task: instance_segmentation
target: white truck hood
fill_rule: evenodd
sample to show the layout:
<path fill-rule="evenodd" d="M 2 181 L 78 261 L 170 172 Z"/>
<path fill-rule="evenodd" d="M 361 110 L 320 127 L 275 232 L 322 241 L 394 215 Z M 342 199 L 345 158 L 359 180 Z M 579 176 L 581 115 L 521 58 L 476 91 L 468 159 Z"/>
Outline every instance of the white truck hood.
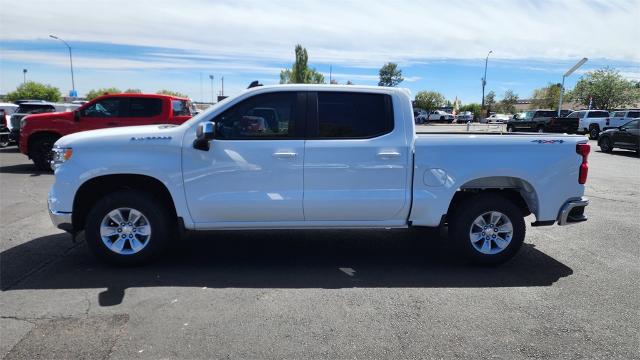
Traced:
<path fill-rule="evenodd" d="M 172 140 L 182 133 L 177 125 L 144 125 L 142 126 L 127 126 L 79 132 L 62 137 L 57 141 L 55 145 L 61 147 L 68 147 L 81 146 L 87 144 L 96 146 L 135 141 Z"/>

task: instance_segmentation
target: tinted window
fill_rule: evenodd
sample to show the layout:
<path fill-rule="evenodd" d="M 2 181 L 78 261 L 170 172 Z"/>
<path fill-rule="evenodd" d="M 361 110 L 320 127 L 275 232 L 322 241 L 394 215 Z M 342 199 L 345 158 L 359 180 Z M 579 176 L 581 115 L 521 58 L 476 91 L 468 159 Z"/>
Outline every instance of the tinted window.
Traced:
<path fill-rule="evenodd" d="M 553 117 L 557 115 L 557 112 L 555 111 L 537 111 L 535 117 Z"/>
<path fill-rule="evenodd" d="M 249 139 L 272 138 L 286 138 L 294 136 L 297 92 L 280 92 L 256 95 L 237 104 L 215 118 L 217 130 L 216 137 L 222 139 Z"/>
<path fill-rule="evenodd" d="M 49 112 L 53 112 L 55 111 L 55 107 L 51 105 L 29 104 L 31 105 L 25 104 L 19 106 L 19 108 L 15 111 L 16 113 L 29 114 L 35 114 Z"/>
<path fill-rule="evenodd" d="M 579 113 L 577 112 L 573 112 L 571 113 L 565 117 L 569 118 L 577 118 L 579 117 Z"/>
<path fill-rule="evenodd" d="M 615 112 L 613 115 L 613 117 L 623 117 L 625 116 L 625 112 Z"/>
<path fill-rule="evenodd" d="M 627 117 L 632 118 L 636 118 L 640 117 L 640 111 L 629 111 L 627 115 Z"/>
<path fill-rule="evenodd" d="M 191 116 L 191 114 L 188 101 L 184 100 L 172 100 L 172 104 L 173 114 L 175 116 Z"/>
<path fill-rule="evenodd" d="M 108 98 L 96 102 L 90 105 L 82 111 L 82 116 L 89 117 L 121 117 L 125 116 L 127 102 L 127 98 Z"/>
<path fill-rule="evenodd" d="M 590 111 L 587 116 L 589 118 L 600 118 L 609 117 L 609 113 L 605 111 Z"/>
<path fill-rule="evenodd" d="M 343 92 L 318 92 L 318 108 L 319 138 L 361 138 L 378 136 L 393 131 L 393 117 L 391 109 L 391 97 L 383 94 L 370 94 Z"/>
<path fill-rule="evenodd" d="M 158 98 L 129 98 L 129 117 L 152 117 L 160 115 L 162 111 L 162 100 Z"/>

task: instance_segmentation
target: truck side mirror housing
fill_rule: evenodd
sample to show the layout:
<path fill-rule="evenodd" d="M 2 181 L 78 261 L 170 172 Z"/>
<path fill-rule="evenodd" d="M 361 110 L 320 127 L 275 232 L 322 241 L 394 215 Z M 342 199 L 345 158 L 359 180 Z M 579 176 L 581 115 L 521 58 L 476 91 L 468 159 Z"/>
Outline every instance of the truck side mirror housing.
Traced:
<path fill-rule="evenodd" d="M 211 148 L 209 142 L 214 139 L 215 133 L 215 123 L 211 122 L 205 122 L 199 124 L 196 130 L 196 138 L 193 143 L 193 147 L 198 150 L 207 151 Z"/>

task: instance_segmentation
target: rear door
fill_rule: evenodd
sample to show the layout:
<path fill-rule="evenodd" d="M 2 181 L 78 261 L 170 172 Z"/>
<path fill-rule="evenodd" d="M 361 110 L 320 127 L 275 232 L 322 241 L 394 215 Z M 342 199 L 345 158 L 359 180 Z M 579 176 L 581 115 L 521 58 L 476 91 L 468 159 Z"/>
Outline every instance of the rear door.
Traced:
<path fill-rule="evenodd" d="M 365 93 L 322 91 L 310 94 L 308 132 L 308 139 L 305 145 L 304 178 L 304 213 L 306 221 L 382 221 L 396 219 L 407 205 L 407 178 L 410 153 L 403 131 L 403 126 L 394 126 L 394 111 L 391 95 L 379 93 Z"/>
<path fill-rule="evenodd" d="M 615 132 L 614 139 L 614 146 L 619 146 L 632 149 L 637 148 L 638 144 L 638 140 L 640 136 L 639 129 L 640 120 L 633 120 L 620 127 L 620 130 Z"/>
<path fill-rule="evenodd" d="M 164 115 L 163 108 L 163 99 L 154 97 L 129 97 L 129 107 L 128 116 L 122 119 L 120 126 L 144 125 L 159 124 L 163 124 L 167 123 L 166 115 Z"/>

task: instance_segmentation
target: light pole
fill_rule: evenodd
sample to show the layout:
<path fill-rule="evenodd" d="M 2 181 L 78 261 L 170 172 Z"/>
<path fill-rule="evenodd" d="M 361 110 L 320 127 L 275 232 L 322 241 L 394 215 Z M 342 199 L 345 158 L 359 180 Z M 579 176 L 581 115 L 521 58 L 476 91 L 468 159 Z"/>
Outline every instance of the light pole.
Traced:
<path fill-rule="evenodd" d="M 72 87 L 72 91 L 70 95 L 75 96 L 76 96 L 75 86 L 73 69 L 72 54 L 72 50 L 70 46 L 67 42 L 60 38 L 54 35 L 49 35 L 50 38 L 58 40 L 64 43 L 67 47 L 69 52 L 70 64 L 71 73 Z"/>
<path fill-rule="evenodd" d="M 485 101 L 485 95 L 486 78 L 487 70 L 488 58 L 489 56 L 492 52 L 492 50 L 490 50 L 487 55 L 485 61 L 484 77 L 480 80 L 482 80 L 482 102 L 481 109 L 484 109 Z"/>
<path fill-rule="evenodd" d="M 565 78 L 569 76 L 576 70 L 589 60 L 586 57 L 582 59 L 571 68 L 563 75 L 562 79 L 562 83 L 560 91 L 560 96 L 557 115 L 559 118 L 561 114 L 561 110 L 563 101 L 564 85 Z"/>
<path fill-rule="evenodd" d="M 209 77 L 211 81 L 211 92 L 212 106 L 214 103 L 214 95 L 215 97 L 214 90 L 214 75 L 211 75 L 210 73 Z"/>
<path fill-rule="evenodd" d="M 27 69 L 23 69 L 23 84 L 27 83 L 26 82 L 26 77 Z"/>

